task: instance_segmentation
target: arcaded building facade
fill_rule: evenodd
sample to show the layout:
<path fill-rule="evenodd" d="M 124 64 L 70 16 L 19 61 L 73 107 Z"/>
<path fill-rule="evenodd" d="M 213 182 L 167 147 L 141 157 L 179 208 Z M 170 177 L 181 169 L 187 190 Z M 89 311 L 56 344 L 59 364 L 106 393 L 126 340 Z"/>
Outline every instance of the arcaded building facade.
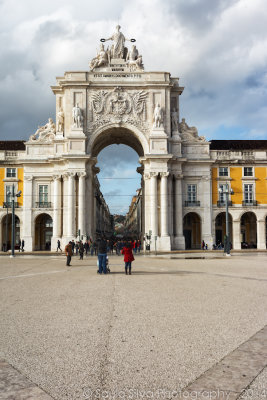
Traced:
<path fill-rule="evenodd" d="M 22 196 L 16 200 L 16 240 L 23 239 L 25 243 L 25 250 L 55 249 L 58 238 L 64 244 L 69 240 L 89 237 L 93 238 L 102 233 L 111 234 L 110 213 L 97 179 L 97 156 L 102 149 L 111 144 L 120 143 L 130 146 L 138 153 L 141 182 L 138 225 L 143 235 L 150 232 L 152 237 L 151 245 L 152 250 L 157 237 L 157 249 L 161 251 L 180 249 L 198 249 L 204 239 L 209 249 L 223 241 L 225 233 L 225 197 L 219 191 L 227 185 L 235 192 L 229 198 L 230 237 L 233 248 L 250 247 L 266 249 L 266 227 L 267 205 L 266 183 L 267 175 L 267 141 L 207 141 L 194 127 L 190 127 L 179 114 L 179 104 L 184 88 L 180 86 L 179 79 L 171 76 L 169 72 L 145 71 L 142 58 L 135 45 L 126 46 L 126 39 L 117 26 L 109 49 L 102 43 L 96 56 L 90 63 L 88 71 L 71 71 L 56 79 L 56 83 L 52 88 L 56 101 L 56 122 L 49 118 L 47 124 L 37 129 L 27 141 L 0 142 L 0 246 L 10 242 L 10 188 L 14 183 L 15 191 L 22 190 Z"/>

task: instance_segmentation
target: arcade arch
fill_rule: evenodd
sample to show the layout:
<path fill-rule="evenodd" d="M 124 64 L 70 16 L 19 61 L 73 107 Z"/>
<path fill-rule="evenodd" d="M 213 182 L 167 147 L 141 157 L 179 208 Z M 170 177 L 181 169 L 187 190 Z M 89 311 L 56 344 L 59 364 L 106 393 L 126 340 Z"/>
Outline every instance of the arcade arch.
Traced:
<path fill-rule="evenodd" d="M 257 248 L 257 219 L 256 215 L 252 212 L 245 212 L 241 217 L 240 223 L 241 225 L 241 239 L 242 237 L 241 246 L 243 248 Z"/>
<path fill-rule="evenodd" d="M 225 212 L 221 212 L 216 216 L 215 223 L 215 242 L 216 246 L 220 245 L 220 244 L 224 245 L 224 238 L 226 234 L 226 214 Z M 233 228 L 232 217 L 230 213 L 229 214 L 229 237 L 230 243 L 233 243 Z"/>
<path fill-rule="evenodd" d="M 39 250 L 43 251 L 52 249 L 51 248 L 51 240 L 53 233 L 53 222 L 52 218 L 49 214 L 43 213 L 37 216 L 35 220 L 35 250 Z"/>
<path fill-rule="evenodd" d="M 2 224 L 2 245 L 3 251 L 6 251 L 11 249 L 11 245 L 12 225 L 12 214 L 10 213 L 3 217 L 1 222 Z M 19 246 L 20 236 L 20 221 L 19 217 L 15 214 L 15 248 Z"/>
<path fill-rule="evenodd" d="M 200 249 L 201 247 L 201 219 L 200 217 L 197 213 L 193 212 L 189 212 L 184 216 L 183 221 L 183 232 L 185 239 L 185 248 L 186 250 L 191 249 Z"/>

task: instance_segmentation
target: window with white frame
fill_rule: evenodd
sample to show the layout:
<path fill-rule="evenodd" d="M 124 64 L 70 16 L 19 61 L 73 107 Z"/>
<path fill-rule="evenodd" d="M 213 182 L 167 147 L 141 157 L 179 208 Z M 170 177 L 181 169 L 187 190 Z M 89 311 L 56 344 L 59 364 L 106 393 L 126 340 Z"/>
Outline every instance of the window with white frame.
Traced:
<path fill-rule="evenodd" d="M 45 204 L 43 203 L 48 203 L 48 185 L 39 185 L 39 203 Z"/>
<path fill-rule="evenodd" d="M 16 178 L 16 168 L 7 168 L 6 171 L 6 177 L 9 178 Z"/>
<path fill-rule="evenodd" d="M 12 185 L 6 185 L 5 188 L 5 200 L 7 203 L 11 203 L 12 199 Z"/>
<path fill-rule="evenodd" d="M 228 176 L 228 167 L 219 167 L 219 177 Z"/>
<path fill-rule="evenodd" d="M 219 187 L 219 199 L 220 203 L 224 203 L 226 200 L 226 195 L 225 193 L 227 189 L 227 184 L 220 184 Z"/>
<path fill-rule="evenodd" d="M 253 202 L 254 194 L 254 185 L 252 184 L 244 184 L 244 201 L 247 203 L 251 203 Z"/>
<path fill-rule="evenodd" d="M 189 184 L 187 187 L 187 199 L 189 203 L 193 203 L 196 202 L 197 198 L 197 185 L 195 184 Z"/>
<path fill-rule="evenodd" d="M 247 177 L 252 177 L 253 175 L 253 167 L 244 167 L 244 176 Z"/>

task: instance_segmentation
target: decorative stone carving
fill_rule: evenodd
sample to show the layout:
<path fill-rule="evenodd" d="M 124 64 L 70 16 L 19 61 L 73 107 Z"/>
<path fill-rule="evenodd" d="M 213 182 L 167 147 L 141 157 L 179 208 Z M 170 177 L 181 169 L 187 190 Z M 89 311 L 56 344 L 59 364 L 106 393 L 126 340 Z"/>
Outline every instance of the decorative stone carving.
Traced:
<path fill-rule="evenodd" d="M 142 56 L 138 54 L 138 50 L 137 50 L 135 45 L 133 45 L 131 50 L 128 53 L 126 59 L 128 67 L 129 65 L 130 71 L 143 70 L 144 68 L 142 61 Z"/>
<path fill-rule="evenodd" d="M 73 124 L 74 127 L 82 129 L 83 127 L 83 116 L 81 108 L 80 108 L 78 103 L 74 106 L 72 110 Z"/>
<path fill-rule="evenodd" d="M 92 101 L 91 102 L 93 113 L 93 120 L 92 129 L 110 123 L 118 123 L 122 122 L 131 124 L 139 127 L 144 127 L 143 117 L 146 109 L 146 99 L 148 94 L 143 90 L 131 93 L 124 91 L 120 86 L 111 91 L 102 90 L 97 92 L 93 92 L 91 96 Z"/>
<path fill-rule="evenodd" d="M 105 50 L 103 43 L 101 43 L 99 52 L 98 52 L 96 57 L 91 60 L 90 64 L 90 68 L 92 71 L 96 68 L 103 66 L 103 67 L 109 65 L 110 61 L 110 57 L 109 50 Z"/>
<path fill-rule="evenodd" d="M 159 103 L 156 104 L 153 115 L 153 122 L 154 120 L 153 127 L 155 128 L 159 128 L 163 126 L 163 111 Z"/>
<path fill-rule="evenodd" d="M 32 142 L 41 142 L 45 143 L 53 141 L 54 137 L 55 139 L 56 128 L 52 118 L 49 118 L 47 124 L 38 128 L 36 132 L 32 135 L 30 137 L 29 141 Z"/>
<path fill-rule="evenodd" d="M 179 132 L 181 133 L 181 137 L 183 141 L 197 141 L 206 142 L 206 140 L 204 136 L 198 136 L 198 131 L 196 127 L 189 127 L 185 120 L 185 118 L 182 118 L 182 121 L 179 125 Z"/>
<path fill-rule="evenodd" d="M 102 39 L 102 41 L 107 41 L 111 40 L 115 43 L 113 43 L 110 51 L 111 58 L 116 59 L 125 59 L 125 53 L 126 53 L 124 45 L 125 45 L 125 41 L 131 41 L 131 39 L 126 39 L 122 32 L 120 32 L 120 25 L 116 25 L 116 30 L 110 38 L 106 39 Z"/>
<path fill-rule="evenodd" d="M 171 125 L 172 131 L 178 131 L 178 113 L 175 108 L 171 111 Z"/>
<path fill-rule="evenodd" d="M 169 172 L 161 172 L 160 175 L 162 177 L 168 177 L 169 176 Z"/>
<path fill-rule="evenodd" d="M 60 108 L 58 114 L 57 113 L 58 120 L 58 124 L 57 131 L 59 132 L 63 132 L 64 130 L 64 113 L 62 108 Z"/>

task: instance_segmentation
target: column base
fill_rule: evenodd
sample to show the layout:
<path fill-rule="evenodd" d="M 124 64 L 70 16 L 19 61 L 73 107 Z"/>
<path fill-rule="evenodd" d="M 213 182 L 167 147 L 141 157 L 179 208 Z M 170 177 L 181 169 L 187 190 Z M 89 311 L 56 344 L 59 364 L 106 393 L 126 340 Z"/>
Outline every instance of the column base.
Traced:
<path fill-rule="evenodd" d="M 185 239 L 183 235 L 178 235 L 174 237 L 173 244 L 174 250 L 185 250 Z"/>
<path fill-rule="evenodd" d="M 170 236 L 160 236 L 157 238 L 156 245 L 156 250 L 159 251 L 170 251 L 171 249 L 171 243 Z M 154 237 L 151 243 L 151 250 L 154 251 L 155 251 L 155 242 Z"/>
<path fill-rule="evenodd" d="M 208 250 L 212 250 L 213 248 L 213 244 L 214 244 L 212 235 L 203 235 L 202 241 L 203 239 L 206 245 L 207 244 L 208 246 Z"/>
<path fill-rule="evenodd" d="M 24 251 L 31 252 L 33 251 L 33 240 L 32 236 L 23 236 L 23 238 L 21 240 L 23 239 L 24 241 Z"/>

